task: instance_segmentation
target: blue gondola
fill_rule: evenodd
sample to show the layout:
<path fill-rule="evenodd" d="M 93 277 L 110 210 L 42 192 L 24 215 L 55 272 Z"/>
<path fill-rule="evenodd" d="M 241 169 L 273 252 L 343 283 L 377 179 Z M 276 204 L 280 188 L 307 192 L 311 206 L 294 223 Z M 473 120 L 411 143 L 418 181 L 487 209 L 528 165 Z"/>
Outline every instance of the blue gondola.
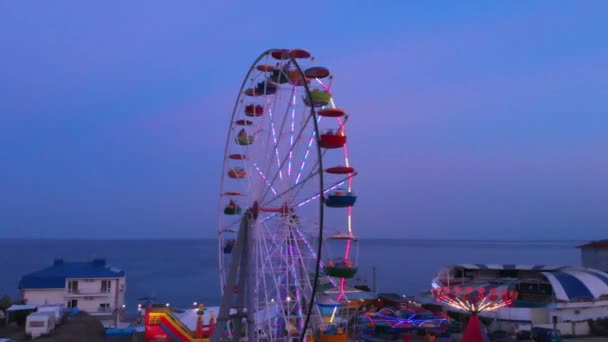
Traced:
<path fill-rule="evenodd" d="M 346 191 L 342 190 L 336 190 L 329 193 L 325 199 L 326 206 L 331 207 L 337 208 L 344 207 L 349 207 L 354 205 L 356 201 L 357 197 L 353 192 Z"/>

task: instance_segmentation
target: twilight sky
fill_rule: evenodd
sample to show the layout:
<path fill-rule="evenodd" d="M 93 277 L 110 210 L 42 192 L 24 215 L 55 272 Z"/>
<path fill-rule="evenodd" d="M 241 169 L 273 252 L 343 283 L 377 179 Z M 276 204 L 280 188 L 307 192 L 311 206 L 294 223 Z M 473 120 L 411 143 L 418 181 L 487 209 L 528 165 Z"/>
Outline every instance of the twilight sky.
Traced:
<path fill-rule="evenodd" d="M 473 2 L 462 3 L 397 1 L 334 1 L 278 2 L 260 1 L 56 1 L 50 2 L 0 1 L 0 238 L 32 237 L 53 238 L 164 238 L 214 237 L 223 147 L 233 103 L 246 70 L 258 54 L 271 47 L 307 48 L 335 74 L 334 93 L 338 105 L 350 111 L 349 144 L 352 162 L 359 170 L 354 228 L 361 237 L 488 239 L 608 239 L 608 2 L 598 1 Z"/>

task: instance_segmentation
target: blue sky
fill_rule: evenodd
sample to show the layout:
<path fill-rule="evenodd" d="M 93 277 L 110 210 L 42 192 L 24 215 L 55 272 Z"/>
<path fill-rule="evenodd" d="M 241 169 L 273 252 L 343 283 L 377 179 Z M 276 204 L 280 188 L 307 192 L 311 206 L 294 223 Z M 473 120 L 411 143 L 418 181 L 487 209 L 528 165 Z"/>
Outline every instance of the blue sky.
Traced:
<path fill-rule="evenodd" d="M 167 238 L 214 237 L 223 146 L 234 99 L 246 70 L 257 55 L 269 47 L 307 48 L 335 74 L 334 97 L 350 113 L 349 144 L 352 162 L 358 169 L 355 229 L 363 237 L 518 239 L 604 239 L 608 217 L 608 46 L 606 42 L 608 3 L 596 1 L 557 2 L 485 2 L 449 3 L 435 1 L 337 2 L 308 1 L 302 4 L 291 2 L 183 1 L 169 4 L 161 1 L 55 1 L 51 3 L 0 1 L 0 191 L 0 237 L 85 238 Z"/>

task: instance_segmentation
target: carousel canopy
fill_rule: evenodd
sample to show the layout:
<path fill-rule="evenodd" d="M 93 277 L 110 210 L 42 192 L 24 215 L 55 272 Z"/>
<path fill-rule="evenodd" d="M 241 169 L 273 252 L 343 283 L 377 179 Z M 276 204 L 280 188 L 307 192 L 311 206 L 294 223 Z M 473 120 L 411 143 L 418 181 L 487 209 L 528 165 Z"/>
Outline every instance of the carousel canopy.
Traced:
<path fill-rule="evenodd" d="M 574 268 L 568 268 L 557 271 L 542 272 L 552 286 L 555 296 L 557 300 L 568 301 L 585 298 L 598 299 L 603 296 L 608 296 L 608 274 L 594 269 Z"/>
<path fill-rule="evenodd" d="M 456 264 L 449 267 L 452 268 L 476 269 L 483 270 L 518 270 L 541 271 L 552 271 L 567 268 L 563 266 L 545 265 L 528 265 L 506 264 Z"/>

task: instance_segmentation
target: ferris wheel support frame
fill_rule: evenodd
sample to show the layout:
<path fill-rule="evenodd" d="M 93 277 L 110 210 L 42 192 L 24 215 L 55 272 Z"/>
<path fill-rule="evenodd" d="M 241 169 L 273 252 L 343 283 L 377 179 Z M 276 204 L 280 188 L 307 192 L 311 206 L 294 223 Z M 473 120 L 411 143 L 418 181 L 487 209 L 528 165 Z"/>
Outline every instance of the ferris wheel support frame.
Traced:
<path fill-rule="evenodd" d="M 238 242 L 233 251 L 235 260 L 231 265 L 228 279 L 220 307 L 216 327 L 211 337 L 211 341 L 216 342 L 221 340 L 229 321 L 232 321 L 233 340 L 239 341 L 241 337 L 242 318 L 246 318 L 248 327 L 247 336 L 250 341 L 254 341 L 255 331 L 253 315 L 256 314 L 250 310 L 245 310 L 251 306 L 254 286 L 252 286 L 250 277 L 255 274 L 251 265 L 255 260 L 249 245 L 251 231 L 253 226 L 252 222 L 256 219 L 255 214 L 252 210 L 247 210 L 241 220 L 238 236 Z M 237 294 L 237 305 L 235 314 L 230 314 L 234 297 Z M 234 289 L 239 289 L 238 293 L 235 293 Z M 238 288 L 237 285 L 237 275 L 238 277 Z"/>
<path fill-rule="evenodd" d="M 257 310 L 253 306 L 253 292 L 255 284 L 256 269 L 254 265 L 246 265 L 250 263 L 255 263 L 256 256 L 251 257 L 251 252 L 249 244 L 251 240 L 250 236 L 254 223 L 257 218 L 257 201 L 252 209 L 248 210 L 243 215 L 233 256 L 228 280 L 223 284 L 221 305 L 216 328 L 211 338 L 211 342 L 220 342 L 228 323 L 232 318 L 234 331 L 240 339 L 242 319 L 246 317 L 248 324 L 247 334 L 250 341 L 255 341 L 255 327 L 254 318 Z M 302 331 L 300 337 L 300 341 L 305 340 L 312 313 L 314 308 L 322 257 L 324 210 L 324 200 L 319 200 L 319 232 L 316 263 L 310 301 Z M 232 127 L 234 120 L 244 88 L 252 72 L 259 61 L 273 52 L 281 51 L 283 57 L 291 62 L 302 80 L 306 80 L 306 76 L 294 57 L 283 49 L 268 49 L 257 57 L 249 69 L 241 85 L 232 114 L 229 129 Z M 320 135 L 315 107 L 310 105 L 310 114 L 315 133 L 316 151 L 319 157 L 318 161 L 319 195 L 322 199 L 325 190 L 324 186 L 323 152 L 319 143 Z M 306 97 L 309 102 L 313 102 L 308 82 L 303 82 Z M 237 314 L 230 315 L 235 293 L 237 295 Z M 225 267 L 222 262 L 222 248 L 218 245 L 220 262 L 220 267 Z M 226 141 L 224 155 L 227 155 L 230 137 Z M 239 288 L 235 287 L 238 270 Z M 222 172 L 222 184 L 226 172 Z M 234 293 L 236 288 L 240 291 Z M 246 300 L 246 304 L 242 303 Z"/>

